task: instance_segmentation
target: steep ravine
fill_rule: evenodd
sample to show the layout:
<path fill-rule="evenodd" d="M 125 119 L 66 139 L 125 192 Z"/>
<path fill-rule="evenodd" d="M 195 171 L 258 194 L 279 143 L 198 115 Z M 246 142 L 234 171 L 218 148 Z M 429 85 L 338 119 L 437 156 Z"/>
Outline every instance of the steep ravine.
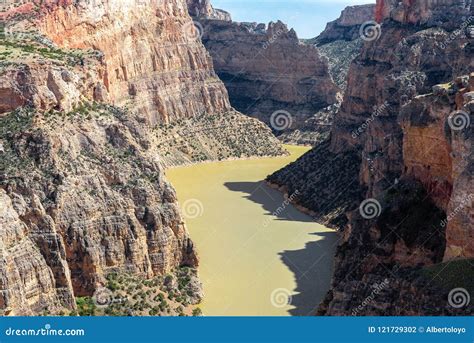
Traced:
<path fill-rule="evenodd" d="M 288 167 L 269 177 L 270 182 L 288 192 L 301 191 L 297 202 L 312 211 L 314 216 L 341 229 L 341 238 L 336 257 L 336 268 L 331 290 L 318 311 L 319 315 L 412 315 L 473 314 L 473 302 L 457 309 L 449 304 L 448 293 L 455 288 L 462 287 L 472 294 L 473 256 L 472 246 L 473 227 L 472 178 L 473 74 L 473 42 L 468 29 L 474 10 L 470 3 L 457 1 L 427 2 L 419 0 L 396 1 L 378 0 L 375 15 L 382 27 L 375 27 L 375 37 L 366 43 L 361 52 L 351 65 L 344 100 L 336 116 L 330 139 Z M 364 212 L 362 204 L 371 204 L 370 211 Z"/>

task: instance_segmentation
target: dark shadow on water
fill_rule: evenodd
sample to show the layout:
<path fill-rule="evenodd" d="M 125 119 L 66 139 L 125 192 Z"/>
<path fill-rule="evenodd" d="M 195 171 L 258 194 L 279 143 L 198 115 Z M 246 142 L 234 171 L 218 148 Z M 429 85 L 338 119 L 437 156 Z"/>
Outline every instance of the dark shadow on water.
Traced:
<path fill-rule="evenodd" d="M 281 220 L 307 222 L 313 222 L 312 218 L 299 211 L 293 206 L 286 204 L 285 206 L 285 199 L 282 193 L 277 190 L 271 188 L 262 181 L 257 182 L 228 182 L 224 184 L 229 190 L 236 192 L 246 193 L 245 198 L 261 205 L 267 212 L 267 216 L 274 216 Z"/>
<path fill-rule="evenodd" d="M 324 298 L 329 289 L 333 273 L 333 265 L 336 246 L 338 238 L 336 232 L 327 232 L 325 233 L 313 233 L 317 236 L 322 237 L 319 241 L 307 243 L 304 249 L 293 251 L 285 251 L 280 254 L 281 259 L 286 266 L 292 271 L 295 276 L 297 287 L 294 291 L 298 293 L 291 298 L 291 305 L 296 307 L 288 312 L 294 316 L 303 316 L 314 315 L 318 306 Z"/>
<path fill-rule="evenodd" d="M 303 316 L 314 315 L 320 302 L 323 300 L 329 288 L 333 273 L 333 268 L 334 258 L 338 237 L 336 232 L 312 233 L 312 235 L 320 237 L 319 241 L 314 242 L 308 242 L 304 249 L 293 251 L 285 251 L 279 254 L 282 261 L 294 275 L 297 285 L 294 291 L 295 295 L 291 298 L 291 306 L 296 307 L 288 312 L 294 316 Z M 267 212 L 267 216 L 275 216 L 280 220 L 306 222 L 314 222 L 311 217 L 301 212 L 291 205 L 284 205 L 285 198 L 282 193 L 269 187 L 263 182 L 229 182 L 224 184 L 229 190 L 237 192 L 245 193 L 244 197 L 251 201 L 260 204 Z"/>

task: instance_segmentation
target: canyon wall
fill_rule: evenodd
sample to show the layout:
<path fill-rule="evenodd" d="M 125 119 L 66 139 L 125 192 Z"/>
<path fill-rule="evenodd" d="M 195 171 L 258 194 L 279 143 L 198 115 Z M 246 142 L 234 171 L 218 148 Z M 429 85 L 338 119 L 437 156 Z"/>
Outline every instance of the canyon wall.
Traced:
<path fill-rule="evenodd" d="M 329 76 L 327 61 L 321 57 L 315 47 L 301 43 L 293 29 L 289 30 L 286 25 L 279 21 L 268 25 L 262 24 L 233 22 L 229 19 L 220 21 L 218 17 L 202 16 L 197 15 L 195 19 L 201 27 L 203 42 L 213 59 L 216 71 L 228 89 L 232 105 L 241 112 L 260 119 L 269 125 L 277 135 L 290 131 L 290 132 L 307 127 L 313 127 L 313 131 L 318 131 L 317 124 L 327 131 L 325 115 L 315 116 L 317 112 L 337 102 L 338 89 Z M 197 11 L 190 11 L 193 15 Z"/>
<path fill-rule="evenodd" d="M 165 177 L 164 166 L 221 158 L 276 155 L 285 153 L 264 123 L 236 112 L 231 106 L 224 86 L 214 73 L 211 59 L 197 36 L 185 0 L 165 1 L 30 1 L 0 14 L 7 25 L 0 31 L 0 176 L 1 228 L 0 249 L 3 262 L 0 266 L 0 314 L 9 315 L 65 314 L 76 311 L 75 297 L 91 297 L 110 283 L 109 275 L 124 274 L 147 287 L 152 283 L 155 292 L 179 291 L 173 286 L 178 283 L 162 277 L 167 274 L 173 281 L 182 275 L 181 267 L 197 268 L 197 254 L 185 227 L 175 192 Z M 150 313 L 179 314 L 182 308 L 199 302 L 202 295 L 194 272 L 176 308 L 150 309 Z M 144 312 L 143 306 L 130 300 L 125 315 Z M 180 146 L 172 146 L 169 136 L 182 142 Z M 199 140 L 200 146 L 191 141 L 190 137 Z"/>
<path fill-rule="evenodd" d="M 361 52 L 350 66 L 347 90 L 333 127 L 330 140 L 287 168 L 272 175 L 268 181 L 290 194 L 299 189 L 299 203 L 314 212 L 315 217 L 325 219 L 343 231 L 336 258 L 336 269 L 332 288 L 318 313 L 328 315 L 372 315 L 468 314 L 473 312 L 472 304 L 459 309 L 448 305 L 448 291 L 462 285 L 471 292 L 472 286 L 455 277 L 455 268 L 470 268 L 468 259 L 472 259 L 472 149 L 472 101 L 469 75 L 473 69 L 473 43 L 469 27 L 473 21 L 473 9 L 469 2 L 451 0 L 431 2 L 413 0 L 400 2 L 378 0 L 375 14 L 381 25 L 374 24 Z M 374 289 L 385 283 L 384 289 L 374 295 Z M 367 305 L 365 300 L 371 296 L 376 298 Z M 316 161 L 322 157 L 327 163 Z M 444 260 L 452 262 L 441 266 Z M 322 175 L 315 180 L 312 175 Z M 437 272 L 443 280 L 436 277 Z"/>
<path fill-rule="evenodd" d="M 358 6 L 349 6 L 342 11 L 340 17 L 332 22 L 328 23 L 326 29 L 317 37 L 308 41 L 308 43 L 316 45 L 321 55 L 327 58 L 329 65 L 329 71 L 334 81 L 338 87 L 345 91 L 347 86 L 347 77 L 351 63 L 360 52 L 363 45 L 363 30 L 375 17 L 375 5 L 362 5 Z"/>
<path fill-rule="evenodd" d="M 151 125 L 161 122 L 170 122 L 179 118 L 185 118 L 204 113 L 218 113 L 230 110 L 230 106 L 225 88 L 214 73 L 210 57 L 205 52 L 188 17 L 186 4 L 182 1 L 156 1 L 148 0 L 138 2 L 134 0 L 116 1 L 83 1 L 70 5 L 42 7 L 41 20 L 24 25 L 26 30 L 33 28 L 27 25 L 34 25 L 58 46 L 65 48 L 93 49 L 102 52 L 106 69 L 102 80 L 107 89 L 111 102 L 120 106 L 127 105 L 138 110 L 143 118 L 146 118 Z"/>
<path fill-rule="evenodd" d="M 231 107 L 226 89 L 214 71 L 212 60 L 201 43 L 198 31 L 188 15 L 187 3 L 181 0 L 169 2 L 157 1 L 82 1 L 78 2 L 64 1 L 39 2 L 41 6 L 32 2 L 6 12 L 5 16 L 25 20 L 15 20 L 15 26 L 7 25 L 7 35 L 11 36 L 10 31 L 29 33 L 38 29 L 51 43 L 66 50 L 79 49 L 85 53 L 94 53 L 100 62 L 95 73 L 95 84 L 87 85 L 94 100 L 103 101 L 126 108 L 155 130 L 155 135 L 161 143 L 173 140 L 159 129 L 169 125 L 180 126 L 180 132 L 190 132 L 188 120 L 195 122 L 195 118 L 201 118 L 195 125 L 206 128 L 199 133 L 201 143 L 195 148 L 188 141 L 189 135 L 179 133 L 182 149 L 169 149 L 169 145 L 159 151 L 168 156 L 162 163 L 180 164 L 197 162 L 202 160 L 233 157 L 266 156 L 280 155 L 285 152 L 262 123 L 242 115 Z M 0 92 L 8 92 L 14 107 L 18 102 L 22 104 L 34 102 L 36 106 L 41 102 L 48 110 L 48 94 L 42 96 L 38 93 L 48 88 L 22 89 L 17 79 L 15 86 L 7 85 Z M 235 144 L 221 144 L 218 137 L 220 132 L 235 133 L 235 139 L 245 148 L 237 149 Z M 215 115 L 223 118 L 219 130 L 209 123 Z M 251 143 L 251 136 L 263 137 L 259 145 Z M 255 128 L 251 133 L 241 129 L 250 126 Z M 75 63 L 84 63 L 81 55 Z M 5 111 L 13 108 L 5 104 Z M 78 102 L 77 97 L 68 107 Z"/>
<path fill-rule="evenodd" d="M 360 29 L 362 24 L 375 19 L 375 5 L 367 4 L 369 5 L 350 6 L 346 7 L 341 13 L 339 18 L 327 24 L 325 30 L 317 37 L 312 41 L 318 46 L 324 45 L 338 40 L 351 41 L 356 40 L 360 38 Z"/>

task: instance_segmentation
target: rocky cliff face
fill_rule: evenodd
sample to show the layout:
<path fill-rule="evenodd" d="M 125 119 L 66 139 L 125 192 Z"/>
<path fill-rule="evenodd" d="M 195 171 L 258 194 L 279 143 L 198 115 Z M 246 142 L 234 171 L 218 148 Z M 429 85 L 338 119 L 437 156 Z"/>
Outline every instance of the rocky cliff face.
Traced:
<path fill-rule="evenodd" d="M 169 160 L 179 163 L 217 157 L 217 153 L 201 156 L 207 145 L 222 147 L 222 157 L 281 154 L 282 149 L 265 125 L 234 111 L 230 106 L 225 88 L 213 72 L 211 60 L 196 36 L 184 0 L 160 2 L 126 1 L 33 1 L 1 14 L 7 23 L 0 33 L 0 177 L 1 227 L 0 250 L 3 261 L 0 265 L 0 312 L 8 315 L 61 314 L 76 309 L 75 297 L 91 297 L 108 285 L 107 295 L 118 290 L 115 280 L 132 278 L 158 296 L 158 292 L 178 292 L 175 279 L 186 278 L 186 286 L 176 308 L 162 307 L 147 309 L 142 304 L 128 298 L 128 309 L 107 309 L 105 314 L 178 314 L 181 307 L 197 303 L 202 295 L 195 275 L 179 271 L 181 267 L 197 268 L 198 258 L 181 217 L 174 190 L 166 180 L 163 168 Z M 181 151 L 181 155 L 162 157 L 163 127 L 180 128 L 180 121 L 190 119 L 196 124 L 206 124 L 207 140 L 192 151 Z M 220 118 L 220 135 L 232 132 L 227 141 L 211 132 L 217 126 L 207 125 L 209 118 Z M 247 143 L 243 153 L 237 139 Z M 253 143 L 255 137 L 262 139 L 258 147 Z M 252 125 L 253 131 L 241 130 Z M 110 277 L 119 274 L 129 277 Z"/>
<path fill-rule="evenodd" d="M 210 0 L 187 0 L 187 4 L 189 12 L 189 14 L 193 17 L 211 19 L 229 21 L 231 21 L 231 14 L 227 12 L 220 9 L 215 9 L 212 5 Z"/>
<path fill-rule="evenodd" d="M 399 121 L 404 132 L 403 150 L 404 164 L 404 176 L 419 180 L 430 195 L 434 203 L 447 214 L 447 220 L 440 224 L 446 231 L 446 250 L 444 256 L 445 260 L 463 257 L 472 258 L 474 254 L 472 242 L 474 232 L 471 230 L 474 198 L 473 185 L 472 109 L 474 108 L 474 74 L 459 77 L 451 82 L 433 87 L 434 93 L 417 97 L 402 109 Z"/>
<path fill-rule="evenodd" d="M 295 144 L 315 145 L 323 141 L 328 138 L 335 114 L 338 112 L 343 96 L 347 86 L 347 80 L 350 64 L 362 49 L 363 43 L 360 32 L 365 23 L 373 21 L 375 14 L 375 5 L 364 5 L 362 6 L 350 6 L 343 10 L 340 17 L 336 20 L 328 24 L 326 28 L 319 36 L 314 39 L 306 40 L 305 43 L 316 46 L 319 53 L 322 57 L 325 57 L 328 63 L 329 73 L 334 82 L 340 91 L 340 95 L 336 97 L 336 102 L 332 105 L 317 112 L 309 119 L 300 124 L 296 131 L 283 133 L 278 137 L 284 142 Z"/>
<path fill-rule="evenodd" d="M 338 89 L 332 81 L 328 71 L 327 61 L 320 56 L 316 48 L 300 42 L 294 30 L 290 30 L 281 22 L 266 24 L 232 22 L 228 20 L 217 20 L 208 16 L 196 16 L 195 18 L 202 26 L 202 40 L 214 61 L 216 71 L 228 89 L 232 105 L 243 113 L 256 117 L 265 122 L 279 135 L 285 132 L 312 126 L 308 121 L 323 123 L 324 119 L 314 117 L 318 111 L 336 103 Z M 196 11 L 190 10 L 192 15 Z"/>
<path fill-rule="evenodd" d="M 26 33 L 39 29 L 53 44 L 67 50 L 95 51 L 102 67 L 92 78 L 97 84 L 88 85 L 95 101 L 104 100 L 121 107 L 125 107 L 145 121 L 152 129 L 198 117 L 203 119 L 198 125 L 206 126 L 207 116 L 227 114 L 226 127 L 229 132 L 236 131 L 240 139 L 249 140 L 250 136 L 237 125 L 232 124 L 244 122 L 257 128 L 254 132 L 261 136 L 266 143 L 263 149 L 255 145 L 246 149 L 247 155 L 259 154 L 272 155 L 282 154 L 283 150 L 265 126 L 238 113 L 231 107 L 225 87 L 214 72 L 212 60 L 201 43 L 198 30 L 188 16 L 187 4 L 183 0 L 168 2 L 144 1 L 78 1 L 52 1 L 47 5 L 41 1 L 41 6 L 30 3 L 6 13 L 15 21 L 15 25 L 8 25 L 7 30 Z M 196 155 L 208 155 L 203 147 L 195 153 L 178 159 L 180 163 L 199 160 Z M 17 98 L 28 98 L 26 91 L 15 86 L 15 101 L 25 101 Z M 226 157 L 242 155 L 238 150 L 228 149 Z M 219 144 L 211 134 L 207 139 L 211 146 Z M 230 120 L 231 115 L 239 120 Z M 31 93 L 39 93 L 36 88 Z"/>
<path fill-rule="evenodd" d="M 360 38 L 360 29 L 363 24 L 369 21 L 373 21 L 375 18 L 375 5 L 370 4 L 368 5 L 350 6 L 345 8 L 338 19 L 327 24 L 326 28 L 313 42 L 318 46 L 324 45 L 338 40 L 353 41 Z"/>
<path fill-rule="evenodd" d="M 336 84 L 345 92 L 347 84 L 347 77 L 349 69 L 351 63 L 360 52 L 363 45 L 363 30 L 375 17 L 375 5 L 364 5 L 360 6 L 349 6 L 343 10 L 340 17 L 334 21 L 329 23 L 324 31 L 316 38 L 308 42 L 316 45 L 321 54 L 327 58 L 329 63 L 329 70 L 332 77 Z"/>
<path fill-rule="evenodd" d="M 332 170 L 323 180 L 318 180 L 301 192 L 305 205 L 317 200 L 323 189 L 328 193 L 341 194 L 341 189 L 350 189 L 353 202 L 345 206 L 345 215 L 332 220 L 347 221 L 336 258 L 336 270 L 332 290 L 318 313 L 327 315 L 356 314 L 421 314 L 472 313 L 472 304 L 457 310 L 447 302 L 449 289 L 463 286 L 473 293 L 468 281 L 454 277 L 462 261 L 439 265 L 445 259 L 473 258 L 471 244 L 467 243 L 472 237 L 472 202 L 470 198 L 472 178 L 472 108 L 468 75 L 473 69 L 472 38 L 467 27 L 472 23 L 473 10 L 470 3 L 457 1 L 428 2 L 422 1 L 384 1 L 378 0 L 375 17 L 383 21 L 381 26 L 375 25 L 360 54 L 351 64 L 345 97 L 335 121 L 328 150 L 335 157 L 331 165 L 342 166 L 343 170 L 333 170 L 330 163 L 326 168 Z M 285 177 L 295 170 L 303 171 L 301 177 L 307 177 L 325 167 L 314 162 L 317 157 L 311 157 L 312 152 L 290 167 L 270 177 L 271 183 L 290 188 L 299 186 Z M 339 210 L 340 202 L 328 202 L 325 197 L 322 205 L 310 206 L 317 216 Z M 359 158 L 358 171 L 347 176 L 352 169 L 350 163 L 343 163 L 353 154 Z M 386 280 L 389 286 L 375 295 L 373 290 Z M 439 282 L 432 270 L 439 272 L 444 282 Z"/>

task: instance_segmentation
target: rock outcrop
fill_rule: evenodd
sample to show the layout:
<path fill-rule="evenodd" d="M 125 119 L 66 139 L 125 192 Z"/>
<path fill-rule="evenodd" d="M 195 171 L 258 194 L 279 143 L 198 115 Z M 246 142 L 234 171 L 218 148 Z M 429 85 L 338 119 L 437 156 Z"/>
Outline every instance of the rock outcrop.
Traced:
<path fill-rule="evenodd" d="M 183 266 L 197 268 L 198 259 L 180 214 L 175 192 L 164 176 L 164 167 L 170 160 L 174 164 L 219 158 L 283 154 L 283 149 L 265 125 L 232 109 L 224 86 L 213 71 L 211 59 L 197 37 L 184 0 L 165 1 L 55 1 L 30 1 L 1 14 L 7 24 L 0 33 L 0 154 L 1 226 L 0 253 L 4 262 L 0 266 L 0 311 L 9 315 L 61 314 L 76 310 L 75 297 L 89 297 L 109 283 L 108 274 L 117 273 L 144 280 L 175 273 Z M 207 135 L 202 145 L 173 156 L 179 147 L 159 146 L 165 137 L 164 127 L 178 128 L 183 120 L 202 126 Z M 184 296 L 184 302 L 194 304 L 201 295 L 198 282 L 194 282 L 190 299 Z M 221 148 L 221 154 L 205 154 L 208 146 Z M 206 124 L 214 118 L 219 118 L 220 126 Z M 172 149 L 167 157 L 160 155 Z"/>
<path fill-rule="evenodd" d="M 348 78 L 348 87 L 331 133 L 329 151 L 335 158 L 333 165 L 345 167 L 343 171 L 335 169 L 322 180 L 314 181 L 299 194 L 318 217 L 340 209 L 340 202 L 315 204 L 321 192 L 338 194 L 339 189 L 351 189 L 351 198 L 360 200 L 346 206 L 346 220 L 336 258 L 336 270 L 331 290 L 318 313 L 328 315 L 473 314 L 473 306 L 468 304 L 459 309 L 449 305 L 448 294 L 451 289 L 464 286 L 472 294 L 472 286 L 454 275 L 462 260 L 438 267 L 443 260 L 472 258 L 472 202 L 469 195 L 472 190 L 472 108 L 468 75 L 473 71 L 473 43 L 468 28 L 473 22 L 473 9 L 471 3 L 452 0 L 433 2 L 417 0 L 398 1 L 378 0 L 375 17 L 381 21 L 381 25 L 375 25 L 360 54 L 352 63 Z M 318 171 L 321 166 L 312 162 L 315 150 L 290 166 L 288 170 L 277 173 L 268 180 L 281 187 L 298 187 L 284 176 L 301 169 L 303 177 Z M 339 178 L 341 174 L 347 176 L 350 166 L 342 163 L 355 154 L 361 162 L 351 177 Z M 374 288 L 386 280 L 389 285 L 379 298 L 373 296 Z M 428 272 L 433 269 L 437 270 L 443 281 Z"/>
<path fill-rule="evenodd" d="M 279 21 L 268 25 L 253 23 L 241 23 L 218 19 L 209 15 L 198 16 L 194 17 L 202 28 L 202 40 L 213 59 L 216 71 L 228 90 L 232 105 L 241 112 L 257 118 L 268 124 L 277 135 L 311 126 L 307 121 L 318 121 L 315 115 L 318 111 L 336 103 L 338 90 L 329 76 L 327 61 L 321 57 L 315 47 L 300 42 L 295 31 Z M 196 11 L 191 8 L 190 12 L 195 15 Z M 210 13 L 203 9 L 201 12 Z"/>
<path fill-rule="evenodd" d="M 364 24 L 374 20 L 375 12 L 375 5 L 365 5 L 361 6 L 350 6 L 343 10 L 340 17 L 336 20 L 328 24 L 326 28 L 318 37 L 304 41 L 307 44 L 316 46 L 319 53 L 322 57 L 325 57 L 328 63 L 329 73 L 334 82 L 340 90 L 341 95 L 336 98 L 336 103 L 315 113 L 311 118 L 307 120 L 294 131 L 281 134 L 279 137 L 283 142 L 294 144 L 315 145 L 326 140 L 329 136 L 330 131 L 334 118 L 340 107 L 343 95 L 347 86 L 347 77 L 351 63 L 360 52 L 363 45 L 363 40 L 360 36 L 360 31 Z"/>
<path fill-rule="evenodd" d="M 433 202 L 447 214 L 447 218 L 441 225 L 446 231 L 446 243 L 445 260 L 450 260 L 454 258 L 470 258 L 474 257 L 472 221 L 474 210 L 473 168 L 474 164 L 472 115 L 474 107 L 474 74 L 459 77 L 448 84 L 437 85 L 433 89 L 435 93 L 419 96 L 403 108 L 399 118 L 404 134 L 403 142 L 404 176 L 419 180 L 430 195 Z"/>
<path fill-rule="evenodd" d="M 189 12 L 189 14 L 193 17 L 218 20 L 231 21 L 231 14 L 227 12 L 220 9 L 215 9 L 212 5 L 210 0 L 187 0 L 187 4 Z"/>
<path fill-rule="evenodd" d="M 360 6 L 350 6 L 346 8 L 341 12 L 341 16 L 333 22 L 328 23 L 326 29 L 316 38 L 308 41 L 308 43 L 316 45 L 321 54 L 328 59 L 330 74 L 337 85 L 345 92 L 347 84 L 347 77 L 349 69 L 351 63 L 360 52 L 362 48 L 364 40 L 361 34 L 366 26 L 373 22 L 375 17 L 375 5 L 362 5 Z"/>
<path fill-rule="evenodd" d="M 348 6 L 341 12 L 341 16 L 337 19 L 327 24 L 325 29 L 318 37 L 313 40 L 313 43 L 319 46 L 327 44 L 338 40 L 351 41 L 359 39 L 360 37 L 361 26 L 365 23 L 375 20 L 375 5 L 369 4 L 368 5 Z"/>

